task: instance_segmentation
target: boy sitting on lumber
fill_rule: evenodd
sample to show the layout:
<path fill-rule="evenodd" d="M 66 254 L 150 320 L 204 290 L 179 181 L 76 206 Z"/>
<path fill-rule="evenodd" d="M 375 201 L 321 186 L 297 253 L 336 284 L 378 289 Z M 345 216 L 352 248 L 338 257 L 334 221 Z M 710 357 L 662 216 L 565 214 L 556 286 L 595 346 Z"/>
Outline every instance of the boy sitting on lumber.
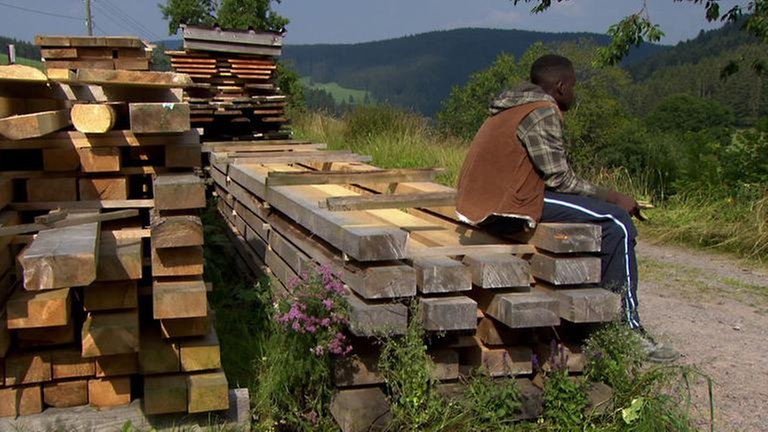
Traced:
<path fill-rule="evenodd" d="M 661 362 L 674 361 L 680 354 L 671 346 L 655 342 L 642 327 L 637 308 L 637 263 L 634 249 L 637 232 L 630 216 L 641 218 L 638 204 L 633 198 L 615 191 L 599 187 L 577 176 L 568 163 L 563 130 L 563 112 L 568 110 L 574 102 L 575 72 L 571 61 L 562 56 L 546 55 L 536 60 L 531 67 L 530 82 L 503 93 L 490 104 L 491 115 L 477 132 L 463 165 L 459 178 L 457 204 L 457 213 L 461 220 L 500 235 L 510 234 L 543 222 L 595 223 L 602 227 L 601 260 L 603 286 L 622 295 L 623 318 L 631 328 L 638 331 L 650 360 Z"/>

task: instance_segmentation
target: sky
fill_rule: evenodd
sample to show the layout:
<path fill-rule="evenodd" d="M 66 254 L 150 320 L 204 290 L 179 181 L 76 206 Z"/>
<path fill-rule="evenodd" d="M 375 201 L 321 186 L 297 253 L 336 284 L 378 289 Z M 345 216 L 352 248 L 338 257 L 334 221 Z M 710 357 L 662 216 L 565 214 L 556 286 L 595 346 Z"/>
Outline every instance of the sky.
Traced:
<path fill-rule="evenodd" d="M 289 44 L 328 43 L 352 43 L 386 39 L 430 31 L 470 27 L 535 30 L 552 32 L 581 31 L 605 33 L 609 26 L 629 14 L 637 12 L 643 7 L 643 0 L 568 0 L 554 6 L 550 11 L 537 15 L 530 15 L 530 5 L 523 4 L 515 6 L 508 0 L 284 0 L 274 8 L 291 20 L 285 42 Z M 0 35 L 31 41 L 36 34 L 86 34 L 84 0 L 0 0 Z M 156 40 L 169 38 L 167 24 L 157 6 L 161 0 L 92 0 L 96 35 L 135 35 L 145 39 Z M 646 0 L 648 13 L 652 21 L 660 25 L 666 34 L 661 43 L 672 44 L 695 37 L 701 29 L 710 29 L 720 25 L 706 23 L 703 7 L 685 1 L 681 3 L 670 0 Z M 723 10 L 746 1 L 721 0 Z"/>

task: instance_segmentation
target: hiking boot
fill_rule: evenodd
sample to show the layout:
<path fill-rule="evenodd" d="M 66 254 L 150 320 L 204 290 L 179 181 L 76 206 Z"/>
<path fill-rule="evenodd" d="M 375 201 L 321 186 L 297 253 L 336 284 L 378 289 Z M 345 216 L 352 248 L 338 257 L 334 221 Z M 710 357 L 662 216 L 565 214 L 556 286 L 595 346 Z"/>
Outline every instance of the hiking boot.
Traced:
<path fill-rule="evenodd" d="M 680 357 L 680 353 L 673 347 L 669 344 L 657 342 L 642 327 L 637 330 L 642 348 L 649 361 L 657 363 L 672 363 Z"/>

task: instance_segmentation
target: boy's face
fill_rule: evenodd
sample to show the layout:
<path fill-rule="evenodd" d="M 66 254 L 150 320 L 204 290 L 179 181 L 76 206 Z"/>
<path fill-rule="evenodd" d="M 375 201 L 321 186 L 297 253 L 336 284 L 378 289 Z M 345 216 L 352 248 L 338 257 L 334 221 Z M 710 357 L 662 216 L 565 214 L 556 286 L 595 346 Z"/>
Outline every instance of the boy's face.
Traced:
<path fill-rule="evenodd" d="M 576 78 L 575 73 L 572 69 L 562 77 L 557 86 L 557 91 L 555 98 L 561 111 L 567 111 L 573 104 L 575 100 L 575 92 Z"/>

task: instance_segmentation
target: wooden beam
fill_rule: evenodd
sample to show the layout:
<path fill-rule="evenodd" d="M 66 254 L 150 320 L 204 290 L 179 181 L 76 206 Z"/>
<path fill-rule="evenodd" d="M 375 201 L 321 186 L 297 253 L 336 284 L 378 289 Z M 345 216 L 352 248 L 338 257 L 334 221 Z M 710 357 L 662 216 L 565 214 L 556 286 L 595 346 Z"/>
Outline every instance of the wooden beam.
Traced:
<path fill-rule="evenodd" d="M 268 186 L 289 185 L 339 184 L 380 183 L 388 183 L 433 181 L 436 175 L 446 171 L 443 169 L 404 169 L 382 170 L 350 171 L 307 171 L 303 172 L 283 171 L 272 171 L 268 173 L 267 182 Z"/>
<path fill-rule="evenodd" d="M 27 291 L 19 287 L 7 302 L 7 325 L 9 329 L 19 329 L 64 326 L 69 323 L 71 310 L 70 288 L 41 291 Z"/>
<path fill-rule="evenodd" d="M 178 343 L 162 339 L 156 326 L 148 326 L 142 330 L 140 338 L 140 347 L 138 356 L 139 364 L 139 374 L 146 375 L 168 373 L 180 372 L 180 351 Z"/>
<path fill-rule="evenodd" d="M 154 179 L 153 184 L 155 207 L 159 210 L 176 210 L 202 208 L 206 207 L 205 196 L 205 185 L 202 179 L 192 173 L 186 174 L 170 174 L 165 174 L 159 175 Z"/>
<path fill-rule="evenodd" d="M 88 404 L 88 380 L 75 380 L 73 381 L 63 381 L 47 383 L 43 384 L 43 399 L 46 405 L 56 408 L 65 408 L 81 406 Z"/>
<path fill-rule="evenodd" d="M 137 352 L 139 348 L 139 327 L 138 310 L 134 309 L 129 311 L 89 313 L 82 328 L 82 355 L 87 358 L 118 354 L 128 354 Z"/>
<path fill-rule="evenodd" d="M 56 380 L 72 378 L 91 377 L 95 375 L 95 364 L 93 359 L 83 358 L 79 347 L 74 348 L 60 349 L 52 352 L 52 378 Z"/>
<path fill-rule="evenodd" d="M 43 138 L 32 139 L 20 141 L 0 140 L 0 149 L 12 149 L 21 150 L 53 148 L 78 148 L 101 147 L 133 147 L 179 145 L 199 145 L 199 134 L 195 129 L 181 134 L 167 135 L 137 135 L 130 131 L 111 131 L 104 134 L 88 135 L 75 131 L 54 133 Z"/>
<path fill-rule="evenodd" d="M 64 326 L 21 329 L 14 330 L 16 342 L 16 347 L 22 350 L 38 349 L 54 346 L 61 346 L 75 343 L 76 337 L 75 320 L 70 319 L 68 324 Z"/>
<path fill-rule="evenodd" d="M 434 257 L 418 258 L 413 260 L 413 267 L 416 273 L 416 280 L 419 293 L 428 294 L 467 291 L 472 290 L 472 277 L 470 269 L 459 261 L 443 256 Z"/>
<path fill-rule="evenodd" d="M 48 224 L 36 223 L 11 226 L 0 226 L 0 237 L 17 235 L 68 227 L 97 222 L 101 222 L 117 220 L 135 217 L 139 215 L 139 211 L 134 209 L 120 210 L 112 212 L 97 214 L 75 214 L 69 215 L 66 219 Z"/>
<path fill-rule="evenodd" d="M 188 103 L 131 103 L 129 106 L 130 128 L 135 133 L 180 133 L 190 130 L 190 108 Z"/>
<path fill-rule="evenodd" d="M 492 377 L 511 376 L 528 375 L 533 372 L 531 359 L 532 355 L 532 348 L 525 346 L 501 347 L 487 347 L 479 340 L 477 340 L 477 345 L 467 350 L 465 359 L 468 365 L 480 368 L 480 372 Z"/>
<path fill-rule="evenodd" d="M 136 199 L 132 200 L 112 200 L 90 201 L 51 201 L 23 203 L 13 203 L 9 204 L 9 209 L 20 211 L 34 211 L 51 210 L 61 208 L 65 208 L 73 210 L 120 209 L 153 208 L 155 204 L 153 199 Z"/>
<path fill-rule="evenodd" d="M 211 332 L 206 336 L 199 338 L 186 339 L 180 343 L 181 370 L 185 372 L 193 372 L 207 370 L 220 369 L 221 365 L 220 344 L 215 329 L 212 328 Z"/>
<path fill-rule="evenodd" d="M 405 334 L 407 328 L 408 318 L 408 309 L 405 305 L 398 303 L 383 303 L 373 304 L 367 303 L 360 299 L 356 295 L 352 294 L 346 297 L 349 304 L 349 325 L 350 331 L 353 335 L 361 337 L 387 336 L 400 335 Z"/>
<path fill-rule="evenodd" d="M 121 168 L 121 161 L 120 148 L 116 147 L 101 147 L 97 148 L 78 148 L 77 150 L 80 161 L 81 170 L 86 173 L 102 173 L 119 172 Z"/>
<path fill-rule="evenodd" d="M 356 196 L 330 197 L 319 203 L 321 207 L 324 207 L 331 211 L 347 211 L 381 209 L 416 208 L 421 207 L 438 207 L 454 205 L 456 197 L 455 193 L 451 192 L 444 193 L 433 193 L 417 194 L 395 195 L 372 195 Z"/>
<path fill-rule="evenodd" d="M 220 162 L 226 162 L 230 161 L 236 165 L 263 164 L 307 163 L 359 162 L 366 162 L 372 160 L 371 156 L 361 155 L 344 151 L 304 151 L 300 152 L 264 152 L 256 154 L 250 153 L 213 153 L 211 157 Z"/>
<path fill-rule="evenodd" d="M 192 413 L 226 410 L 229 406 L 229 396 L 227 379 L 223 371 L 211 372 L 187 375 L 187 392 L 188 396 L 187 405 L 187 412 Z"/>
<path fill-rule="evenodd" d="M 86 201 L 109 200 L 127 200 L 129 193 L 129 182 L 127 177 L 112 177 L 108 178 L 80 178 L 78 181 L 79 199 Z"/>
<path fill-rule="evenodd" d="M 207 153 L 217 152 L 218 153 L 231 153 L 235 152 L 246 153 L 253 153 L 273 151 L 290 151 L 313 150 L 322 150 L 327 148 L 327 144 L 322 143 L 300 142 L 294 142 L 288 141 L 282 144 L 268 144 L 270 143 L 260 144 L 255 143 L 249 144 L 238 144 L 236 142 L 227 142 L 228 145 L 219 145 L 215 146 L 208 142 L 203 143 L 201 147 L 201 151 Z M 252 156 L 259 156 L 257 154 Z"/>
<path fill-rule="evenodd" d="M 71 125 L 70 113 L 68 109 L 64 109 L 30 114 L 18 115 L 0 119 L 0 135 L 11 140 L 19 140 L 40 137 L 67 127 Z"/>
<path fill-rule="evenodd" d="M 477 292 L 476 296 L 480 309 L 487 315 L 497 320 L 510 328 L 518 329 L 525 328 L 555 326 L 560 324 L 559 305 L 557 299 L 545 293 L 536 292 L 510 293 L 497 293 L 490 291 L 483 290 Z"/>
<path fill-rule="evenodd" d="M 88 394 L 89 404 L 100 409 L 105 408 L 109 408 L 124 405 L 128 405 L 131 401 L 131 381 L 130 377 L 118 377 L 114 378 L 100 378 L 88 380 Z"/>
<path fill-rule="evenodd" d="M 473 300 L 464 296 L 456 296 L 454 297 L 424 298 L 420 299 L 421 309 L 421 319 L 424 329 L 428 331 L 445 331 L 474 330 L 477 325 L 477 303 Z"/>
<path fill-rule="evenodd" d="M 151 231 L 151 235 L 152 247 L 157 249 L 166 248 L 172 248 L 192 246 L 199 246 L 203 244 L 203 226 L 200 217 L 196 216 L 181 216 L 158 217 L 152 222 Z"/>
<path fill-rule="evenodd" d="M 138 374 L 138 356 L 136 352 L 131 353 L 101 356 L 94 359 L 96 372 L 96 377 L 124 376 L 129 375 Z"/>
<path fill-rule="evenodd" d="M 156 319 L 168 319 L 202 317 L 207 316 L 208 309 L 207 300 L 207 291 L 204 283 L 201 278 L 196 278 L 185 281 L 175 281 L 169 282 L 155 281 L 153 285 L 153 317 Z"/>
<path fill-rule="evenodd" d="M 408 248 L 406 254 L 407 258 L 413 259 L 418 258 L 448 256 L 461 256 L 481 254 L 499 254 L 522 255 L 531 254 L 535 253 L 535 247 L 530 245 L 516 244 L 478 244 L 476 245 L 448 246 L 434 246 L 418 248 Z"/>
<path fill-rule="evenodd" d="M 91 284 L 83 289 L 83 309 L 88 312 L 138 308 L 138 283 L 135 281 L 129 281 L 98 283 Z"/>
<path fill-rule="evenodd" d="M 599 225 L 593 224 L 563 223 L 541 223 L 532 231 L 519 234 L 513 237 L 519 241 L 533 245 L 542 250 L 553 253 L 587 253 L 600 251 L 602 233 Z"/>
<path fill-rule="evenodd" d="M 202 246 L 189 246 L 187 247 L 172 248 L 162 249 L 152 248 L 151 252 L 152 268 L 152 273 L 154 277 L 202 276 L 204 269 L 204 255 Z"/>
<path fill-rule="evenodd" d="M 96 282 L 107 282 L 137 280 L 141 279 L 143 275 L 143 257 L 142 230 L 119 230 L 115 231 L 102 231 L 99 243 L 99 259 L 97 270 Z"/>
<path fill-rule="evenodd" d="M 4 388 L 0 388 L 0 418 L 5 417 L 9 417 L 14 418 L 18 416 L 25 416 L 42 413 L 43 408 L 43 401 L 41 385 L 33 385 L 35 386 Z M 14 426 L 9 425 L 9 429 L 12 430 Z"/>
<path fill-rule="evenodd" d="M 75 104 L 71 110 L 71 118 L 75 129 L 83 133 L 89 133 L 102 134 L 111 131 L 118 119 L 118 115 L 116 110 L 114 104 Z"/>
<path fill-rule="evenodd" d="M 491 288 L 524 288 L 526 291 L 530 289 L 531 279 L 530 266 L 528 262 L 516 256 L 507 254 L 471 254 L 464 257 L 464 263 L 470 268 L 473 283 L 479 287 L 488 289 Z"/>
<path fill-rule="evenodd" d="M 93 282 L 96 278 L 99 238 L 100 234 L 99 223 L 95 222 L 63 228 L 57 228 L 40 232 L 31 245 L 20 254 L 18 260 L 23 270 L 24 287 L 28 290 L 38 290 L 85 286 Z"/>
<path fill-rule="evenodd" d="M 52 379 L 51 356 L 49 352 L 41 352 L 39 353 L 15 353 L 10 355 L 5 358 L 5 386 L 15 386 L 49 381 Z"/>
<path fill-rule="evenodd" d="M 558 300 L 559 304 L 559 312 L 562 319 L 575 323 L 607 322 L 617 320 L 620 316 L 621 300 L 619 295 L 602 288 L 580 288 L 558 289 L 539 282 L 534 289 L 540 292 L 546 293 Z"/>
<path fill-rule="evenodd" d="M 5 65 L 0 66 L 0 81 L 16 83 L 25 83 L 44 84 L 48 82 L 48 77 L 41 71 L 35 67 L 17 64 Z"/>
<path fill-rule="evenodd" d="M 540 253 L 536 253 L 531 259 L 530 269 L 532 275 L 538 279 L 548 282 L 555 285 L 573 285 L 599 283 L 601 276 L 601 260 L 599 257 L 587 256 L 558 256 Z"/>
<path fill-rule="evenodd" d="M 146 414 L 151 415 L 175 413 L 186 413 L 187 409 L 187 380 L 185 375 L 177 374 L 176 375 L 154 376 L 146 376 L 143 378 L 144 396 L 143 407 Z"/>
<path fill-rule="evenodd" d="M 76 85 L 91 84 L 105 86 L 130 87 L 178 88 L 185 88 L 194 86 L 194 83 L 189 75 L 166 72 L 132 71 L 122 70 L 91 69 L 78 69 L 73 79 L 53 79 L 58 82 Z"/>

